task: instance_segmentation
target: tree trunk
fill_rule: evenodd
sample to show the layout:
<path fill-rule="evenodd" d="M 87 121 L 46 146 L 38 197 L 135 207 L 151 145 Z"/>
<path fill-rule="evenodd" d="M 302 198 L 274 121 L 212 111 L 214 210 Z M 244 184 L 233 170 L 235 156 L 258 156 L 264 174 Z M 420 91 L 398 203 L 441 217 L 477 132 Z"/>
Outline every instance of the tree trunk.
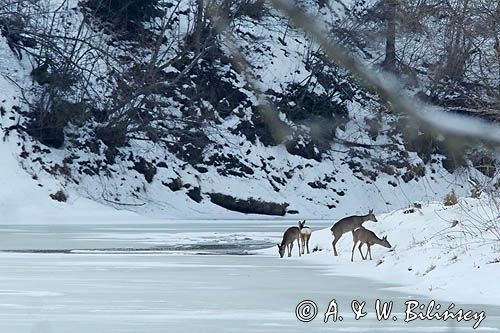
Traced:
<path fill-rule="evenodd" d="M 470 51 L 472 47 L 472 43 L 469 36 L 468 37 L 465 29 L 467 29 L 466 25 L 469 0 L 465 0 L 459 4 L 462 6 L 454 8 L 450 8 L 452 15 L 452 19 L 450 23 L 450 29 L 449 33 L 450 39 L 449 45 L 447 49 L 447 55 L 446 64 L 444 70 L 445 77 L 456 82 L 462 81 L 465 75 L 467 62 L 470 56 Z"/>
<path fill-rule="evenodd" d="M 396 69 L 396 20 L 397 0 L 385 0 L 386 14 L 387 27 L 386 32 L 386 41 L 385 58 L 382 65 L 386 69 L 394 72 Z"/>

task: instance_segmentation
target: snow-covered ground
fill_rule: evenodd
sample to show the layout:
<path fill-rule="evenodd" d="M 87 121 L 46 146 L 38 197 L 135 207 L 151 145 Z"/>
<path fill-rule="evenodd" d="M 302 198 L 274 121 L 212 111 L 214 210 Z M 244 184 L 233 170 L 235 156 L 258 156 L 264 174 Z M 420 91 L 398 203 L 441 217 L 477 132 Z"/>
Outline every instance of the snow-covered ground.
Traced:
<path fill-rule="evenodd" d="M 500 284 L 491 282 L 500 275 L 500 241 L 499 226 L 500 212 L 491 201 L 484 197 L 480 199 L 464 198 L 455 206 L 447 207 L 440 203 L 425 204 L 421 209 L 414 208 L 412 213 L 408 213 L 407 209 L 397 210 L 390 213 L 377 215 L 378 222 L 366 222 L 363 227 L 375 231 L 380 238 L 385 234 L 393 248 L 388 249 L 378 245 L 372 246 L 373 261 L 363 261 L 356 247 L 354 254 L 354 262 L 350 261 L 353 242 L 351 233 L 345 234 L 336 246 L 341 256 L 334 257 L 332 251 L 332 236 L 329 228 L 313 232 L 310 243 L 310 248 L 318 247 L 323 250 L 301 258 L 293 258 L 293 260 L 303 260 L 322 264 L 329 269 L 332 275 L 340 275 L 364 277 L 395 285 L 390 290 L 395 290 L 423 294 L 433 298 L 447 299 L 451 301 L 500 305 Z M 267 254 L 277 252 L 274 248 L 261 251 Z M 314 223 L 309 224 L 314 228 Z"/>

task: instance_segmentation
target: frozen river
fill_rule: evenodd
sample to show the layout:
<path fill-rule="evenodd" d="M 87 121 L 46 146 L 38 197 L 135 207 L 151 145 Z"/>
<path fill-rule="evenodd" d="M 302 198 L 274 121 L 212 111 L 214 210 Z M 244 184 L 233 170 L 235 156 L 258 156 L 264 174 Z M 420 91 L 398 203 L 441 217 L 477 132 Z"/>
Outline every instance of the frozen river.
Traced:
<path fill-rule="evenodd" d="M 430 301 L 422 297 L 383 290 L 387 286 L 362 279 L 350 278 L 328 274 L 324 267 L 302 260 L 281 259 L 276 256 L 252 255 L 252 250 L 275 245 L 278 240 L 286 222 L 251 222 L 245 221 L 223 222 L 207 221 L 198 223 L 182 222 L 143 226 L 133 225 L 111 226 L 102 225 L 68 226 L 0 226 L 0 332 L 16 333 L 21 332 L 38 333 L 61 332 L 67 333 L 124 332 L 152 333 L 177 332 L 302 332 L 306 331 L 365 332 L 453 332 L 472 331 L 473 322 L 416 321 L 404 323 L 404 302 L 410 299 L 417 299 L 423 303 Z M 484 330 L 500 331 L 500 308 L 478 305 L 458 305 L 463 308 L 486 312 L 487 317 L 479 328 Z M 313 300 L 318 306 L 319 313 L 315 320 L 308 323 L 300 322 L 295 315 L 296 304 L 305 299 Z M 399 319 L 380 322 L 375 319 L 373 305 L 376 299 L 395 302 L 393 313 Z M 323 323 L 323 315 L 331 299 L 336 299 L 343 321 Z M 367 317 L 355 321 L 351 308 L 351 300 L 367 301 Z M 316 223 L 316 227 L 328 227 L 328 222 L 323 225 Z"/>

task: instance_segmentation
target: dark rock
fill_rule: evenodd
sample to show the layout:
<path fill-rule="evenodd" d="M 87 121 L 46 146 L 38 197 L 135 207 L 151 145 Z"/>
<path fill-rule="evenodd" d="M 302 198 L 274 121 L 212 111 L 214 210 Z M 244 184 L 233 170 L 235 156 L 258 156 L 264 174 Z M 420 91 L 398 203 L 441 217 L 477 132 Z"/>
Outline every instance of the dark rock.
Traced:
<path fill-rule="evenodd" d="M 270 177 L 276 182 L 284 186 L 285 184 L 286 186 L 286 181 L 284 179 L 273 175 L 273 176 Z"/>
<path fill-rule="evenodd" d="M 208 171 L 209 170 L 205 167 L 201 166 L 196 166 L 194 167 L 198 172 L 203 173 L 207 173 Z"/>
<path fill-rule="evenodd" d="M 299 142 L 297 138 L 286 142 L 285 146 L 287 150 L 290 154 L 299 156 L 303 157 L 307 159 L 311 159 L 315 160 L 319 162 L 322 160 L 321 156 L 321 152 L 317 149 L 312 141 L 308 141 L 307 143 Z"/>
<path fill-rule="evenodd" d="M 84 146 L 88 148 L 91 153 L 98 155 L 100 155 L 100 143 L 95 140 L 87 140 L 84 145 Z"/>
<path fill-rule="evenodd" d="M 276 184 L 270 179 L 268 177 L 268 181 L 272 187 L 275 192 L 280 192 L 280 190 Z"/>
<path fill-rule="evenodd" d="M 362 170 L 361 168 L 361 172 L 365 177 L 369 177 L 372 181 L 376 181 L 378 174 L 374 171 L 363 168 Z"/>
<path fill-rule="evenodd" d="M 158 162 L 156 165 L 157 167 L 162 168 L 168 168 L 167 164 L 165 162 L 161 161 L 162 162 Z"/>
<path fill-rule="evenodd" d="M 93 176 L 95 175 L 95 171 L 94 173 L 91 169 L 88 168 L 86 168 L 82 170 L 83 173 L 89 176 Z"/>
<path fill-rule="evenodd" d="M 115 147 L 111 146 L 110 148 L 109 146 L 105 149 L 104 154 L 106 158 L 106 163 L 111 165 L 115 163 L 116 159 L 117 154 L 118 156 L 118 151 Z"/>
<path fill-rule="evenodd" d="M 361 168 L 362 170 L 362 165 L 361 163 L 357 161 L 349 160 L 347 163 L 350 169 L 354 172 L 360 172 Z"/>
<path fill-rule="evenodd" d="M 287 210 L 287 214 L 291 214 L 294 215 L 299 214 L 299 211 L 297 210 Z"/>
<path fill-rule="evenodd" d="M 410 214 L 415 213 L 415 209 L 413 208 L 408 208 L 410 209 L 405 209 L 407 210 L 403 211 L 403 214 Z"/>
<path fill-rule="evenodd" d="M 379 120 L 375 119 L 367 118 L 365 118 L 365 123 L 367 124 L 368 128 L 368 134 L 372 140 L 376 140 L 376 139 L 380 132 L 382 128 L 382 126 Z"/>
<path fill-rule="evenodd" d="M 51 127 L 38 127 L 32 128 L 35 126 L 28 128 L 28 133 L 35 138 L 41 143 L 49 147 L 59 149 L 63 147 L 65 142 L 64 129 L 55 127 L 51 128 Z"/>
<path fill-rule="evenodd" d="M 378 169 L 382 172 L 389 175 L 394 175 L 396 174 L 396 170 L 394 166 L 393 165 L 385 164 L 386 163 L 378 165 Z"/>
<path fill-rule="evenodd" d="M 199 203 L 201 202 L 203 198 L 201 194 L 201 188 L 199 187 L 194 187 L 187 192 L 188 197 L 195 201 L 195 202 Z"/>
<path fill-rule="evenodd" d="M 254 173 L 253 169 L 241 162 L 239 158 L 232 154 L 222 155 L 224 154 L 215 153 L 211 155 L 205 163 L 208 165 L 212 165 L 219 168 L 217 168 L 218 173 L 224 176 L 228 175 L 232 175 L 240 177 L 245 177 L 245 175 L 253 175 Z"/>
<path fill-rule="evenodd" d="M 320 181 L 316 181 L 314 182 L 309 182 L 308 184 L 311 188 L 318 189 L 326 189 L 327 187 L 328 186 Z"/>
<path fill-rule="evenodd" d="M 67 195 L 61 190 L 60 190 L 53 194 L 50 194 L 50 197 L 54 200 L 61 202 L 66 202 L 67 200 Z"/>
<path fill-rule="evenodd" d="M 210 193 L 209 195 L 212 203 L 213 203 L 229 210 L 235 211 L 247 214 L 254 214 L 273 215 L 284 216 L 286 213 L 286 208 L 290 205 L 287 203 L 276 203 L 260 201 L 253 198 L 245 199 L 241 199 L 235 198 L 231 196 L 218 193 Z"/>
<path fill-rule="evenodd" d="M 169 183 L 162 182 L 163 185 L 169 187 L 171 191 L 173 191 L 174 192 L 179 190 L 183 187 L 183 183 L 181 179 L 179 178 L 175 178 L 177 179 L 174 179 Z"/>
<path fill-rule="evenodd" d="M 426 169 L 424 165 L 423 164 L 419 164 L 415 166 L 414 166 L 413 170 L 416 176 L 420 177 L 424 177 L 426 173 Z"/>
<path fill-rule="evenodd" d="M 189 131 L 185 130 L 183 131 L 179 131 L 176 143 L 168 143 L 167 146 L 170 152 L 174 153 L 178 158 L 192 165 L 202 163 L 203 159 L 203 150 L 210 144 L 210 140 L 201 130 L 195 131 Z"/>
<path fill-rule="evenodd" d="M 140 157 L 138 162 L 134 162 L 134 166 L 133 169 L 144 176 L 147 182 L 150 183 L 154 180 L 153 179 L 157 172 L 157 168 L 151 163 L 145 160 L 144 158 Z"/>
<path fill-rule="evenodd" d="M 251 143 L 256 143 L 257 139 L 265 146 L 272 146 L 276 144 L 271 132 L 267 124 L 260 115 L 258 110 L 253 107 L 252 110 L 252 116 L 251 121 L 245 120 L 240 121 L 236 128 L 230 132 L 233 134 L 240 134 L 246 137 Z"/>
<path fill-rule="evenodd" d="M 410 170 L 406 172 L 405 173 L 402 177 L 403 181 L 406 183 L 407 183 L 415 178 L 415 173 L 414 175 L 413 171 Z"/>

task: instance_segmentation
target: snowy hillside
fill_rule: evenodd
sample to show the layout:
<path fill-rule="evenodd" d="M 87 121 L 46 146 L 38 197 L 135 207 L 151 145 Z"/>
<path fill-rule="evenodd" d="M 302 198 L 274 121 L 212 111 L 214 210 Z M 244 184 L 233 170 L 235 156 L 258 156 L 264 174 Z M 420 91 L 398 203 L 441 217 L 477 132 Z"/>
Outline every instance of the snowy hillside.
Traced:
<path fill-rule="evenodd" d="M 372 91 L 361 86 L 349 72 L 338 66 L 300 29 L 291 26 L 287 17 L 262 1 L 243 1 L 237 6 L 210 10 L 210 2 L 200 7 L 193 1 L 145 1 L 123 17 L 115 17 L 113 10 L 96 7 L 96 1 L 57 1 L 18 5 L 9 2 L 1 13 L 0 68 L 2 127 L 10 145 L 2 150 L 20 164 L 34 184 L 44 186 L 46 196 L 59 192 L 59 201 L 69 197 L 68 205 L 82 197 L 113 207 L 155 217 L 186 218 L 232 218 L 267 215 L 308 218 L 333 219 L 372 208 L 380 212 L 411 206 L 416 201 L 435 201 L 453 190 L 460 196 L 470 194 L 470 178 L 487 187 L 495 183 L 497 172 L 495 155 L 477 146 L 461 147 L 467 143 L 429 131 L 390 111 L 391 107 Z M 369 41 L 368 28 L 378 32 L 375 3 L 299 1 L 298 5 L 317 18 L 327 33 L 333 34 L 366 65 L 378 71 L 383 69 L 373 60 L 382 57 L 381 36 Z M 401 66 L 401 86 L 410 94 L 436 93 L 431 79 L 438 71 L 422 70 L 423 63 L 440 62 L 424 52 L 413 69 Z M 277 112 L 271 122 L 262 110 L 266 98 Z M 441 106 L 453 95 L 443 94 L 428 101 Z M 411 48 L 415 42 L 415 31 L 402 31 Z M 409 70 L 413 70 L 419 84 L 408 83 Z M 237 66 L 238 55 L 245 59 L 248 67 Z M 220 32 L 220 25 L 227 27 L 232 37 Z M 493 97 L 487 94 L 476 101 L 489 100 Z M 408 61 L 405 48 L 400 61 Z M 437 28 L 422 18 L 421 24 Z M 458 93 L 454 109 L 461 98 Z"/>
<path fill-rule="evenodd" d="M 500 152 L 500 31 L 498 2 L 486 0 L 427 1 L 391 0 L 0 0 L 0 225 L 1 333 L 166 332 L 263 332 L 346 331 L 437 332 L 470 330 L 470 321 L 427 320 L 405 322 L 403 305 L 410 299 L 447 301 L 488 313 L 480 329 L 500 332 Z M 297 304 L 305 299 L 328 303 L 334 296 L 344 311 L 355 298 L 369 303 L 388 298 L 398 309 L 389 320 L 381 321 L 371 312 L 363 319 L 347 317 L 334 323 L 302 322 Z M 343 217 L 363 215 L 370 211 L 377 216 L 363 225 L 385 239 L 372 246 L 373 260 L 363 261 L 357 248 L 351 263 L 352 230 L 347 230 L 336 247 L 341 256 L 333 256 L 330 226 Z M 280 258 L 276 246 L 289 226 L 296 226 L 301 219 L 313 230 L 308 255 Z"/>

